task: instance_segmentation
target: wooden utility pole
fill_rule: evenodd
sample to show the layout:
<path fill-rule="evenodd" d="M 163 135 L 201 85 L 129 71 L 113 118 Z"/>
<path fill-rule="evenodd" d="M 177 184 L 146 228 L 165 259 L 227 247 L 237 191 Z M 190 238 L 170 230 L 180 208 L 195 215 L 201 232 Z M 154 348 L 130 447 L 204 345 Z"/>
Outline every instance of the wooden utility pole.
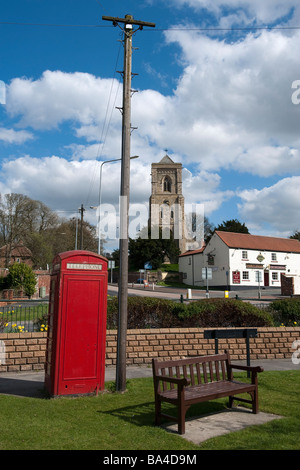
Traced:
<path fill-rule="evenodd" d="M 118 326 L 117 349 L 116 386 L 116 391 L 125 391 L 126 387 L 126 350 L 127 328 L 128 270 L 128 218 L 130 187 L 130 149 L 131 127 L 131 97 L 132 59 L 132 38 L 135 31 L 133 26 L 138 26 L 138 29 L 143 29 L 144 26 L 155 27 L 155 23 L 150 23 L 134 20 L 131 15 L 126 15 L 125 18 L 119 18 L 103 16 L 102 19 L 108 21 L 112 21 L 113 25 L 121 27 L 124 33 L 124 60 L 123 83 L 122 131 L 122 148 L 121 171 L 120 206 L 120 238 L 119 242 L 120 258 L 120 269 L 118 294 L 119 304 Z"/>
<path fill-rule="evenodd" d="M 83 250 L 83 215 L 85 210 L 82 203 L 81 205 L 81 209 L 80 207 L 79 211 L 81 214 L 81 218 L 80 235 L 80 249 Z"/>

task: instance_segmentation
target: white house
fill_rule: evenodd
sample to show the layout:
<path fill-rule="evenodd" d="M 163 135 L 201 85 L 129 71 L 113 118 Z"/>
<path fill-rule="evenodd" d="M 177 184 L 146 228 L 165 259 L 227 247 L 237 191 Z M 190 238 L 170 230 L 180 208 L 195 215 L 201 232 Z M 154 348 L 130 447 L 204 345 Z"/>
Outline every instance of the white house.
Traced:
<path fill-rule="evenodd" d="M 190 285 L 199 286 L 205 286 L 207 281 L 202 279 L 202 268 L 209 267 L 212 271 L 212 277 L 208 285 L 223 289 L 232 290 L 267 286 L 272 287 L 281 287 L 281 273 L 290 276 L 300 276 L 300 242 L 295 239 L 288 239 L 220 231 L 215 231 L 208 244 L 199 250 L 185 252 L 179 256 L 179 272 L 182 273 L 183 282 Z"/>

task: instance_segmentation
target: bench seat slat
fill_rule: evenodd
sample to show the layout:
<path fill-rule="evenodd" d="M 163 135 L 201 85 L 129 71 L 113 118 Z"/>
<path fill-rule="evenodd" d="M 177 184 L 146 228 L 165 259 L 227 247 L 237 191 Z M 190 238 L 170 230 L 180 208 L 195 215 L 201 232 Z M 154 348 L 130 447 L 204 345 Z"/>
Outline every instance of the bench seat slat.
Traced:
<path fill-rule="evenodd" d="M 194 386 L 188 386 L 184 388 L 184 399 L 186 404 L 192 403 L 200 401 L 205 400 L 220 398 L 229 394 L 246 393 L 255 389 L 255 385 L 251 384 L 247 384 L 238 382 L 224 381 L 218 382 L 212 382 L 207 384 L 203 384 Z M 177 402 L 178 398 L 177 389 L 173 389 L 161 393 L 161 396 L 165 399 L 171 402 Z"/>

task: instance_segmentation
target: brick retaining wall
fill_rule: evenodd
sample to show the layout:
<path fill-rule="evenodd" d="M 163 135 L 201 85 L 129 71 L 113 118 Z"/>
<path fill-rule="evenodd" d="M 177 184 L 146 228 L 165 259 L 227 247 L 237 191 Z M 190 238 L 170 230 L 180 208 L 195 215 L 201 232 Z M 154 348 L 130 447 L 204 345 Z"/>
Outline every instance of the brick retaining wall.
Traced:
<path fill-rule="evenodd" d="M 189 356 L 214 354 L 214 340 L 204 339 L 204 328 L 191 328 L 181 329 L 175 328 L 173 329 L 166 329 L 128 330 L 127 337 L 127 365 L 134 364 L 140 365 L 151 363 L 152 357 L 171 358 L 180 358 Z M 0 366 L 0 372 L 27 371 L 44 369 L 47 340 L 47 332 L 37 332 L 35 333 L 18 333 L 0 334 L 0 360 L 1 356 L 1 341 L 5 343 L 5 359 Z M 251 359 L 291 358 L 295 350 L 291 348 L 293 342 L 300 339 L 300 328 L 280 327 L 257 328 L 258 333 L 257 338 L 250 338 L 250 353 Z M 229 349 L 233 359 L 238 360 L 246 359 L 246 346 L 245 339 L 238 339 L 219 339 L 219 351 Z M 116 365 L 117 335 L 116 330 L 108 330 L 106 340 L 106 366 Z"/>

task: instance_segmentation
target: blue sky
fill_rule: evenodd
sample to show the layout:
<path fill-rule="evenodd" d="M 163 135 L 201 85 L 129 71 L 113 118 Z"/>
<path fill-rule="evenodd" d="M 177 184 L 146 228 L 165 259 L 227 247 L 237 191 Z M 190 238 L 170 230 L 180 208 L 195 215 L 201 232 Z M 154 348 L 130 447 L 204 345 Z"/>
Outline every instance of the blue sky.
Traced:
<path fill-rule="evenodd" d="M 122 70 L 123 54 L 121 30 L 102 20 L 102 15 L 122 17 L 129 13 L 137 19 L 156 23 L 156 28 L 146 28 L 134 35 L 133 72 L 139 74 L 133 78 L 132 87 L 137 90 L 132 99 L 132 125 L 138 128 L 132 133 L 131 151 L 140 158 L 131 161 L 131 204 L 148 204 L 151 187 L 150 183 L 151 163 L 159 161 L 167 152 L 173 160 L 183 164 L 183 190 L 186 203 L 204 203 L 205 215 L 216 225 L 233 217 L 245 222 L 251 233 L 286 237 L 300 229 L 300 153 L 300 105 L 292 102 L 292 84 L 300 78 L 299 55 L 300 23 L 300 4 L 292 0 L 170 0 L 166 1 L 68 0 L 45 2 L 41 0 L 11 0 L 1 6 L 0 78 L 2 85 L 0 112 L 0 194 L 11 192 L 21 193 L 42 201 L 61 215 L 73 216 L 82 203 L 86 207 L 85 217 L 92 223 L 96 223 L 96 213 L 89 207 L 97 204 L 99 187 L 99 161 L 119 158 L 121 150 L 121 113 L 115 108 L 122 105 L 122 81 L 117 71 Z M 103 165 L 102 203 L 118 204 L 120 164 Z"/>

